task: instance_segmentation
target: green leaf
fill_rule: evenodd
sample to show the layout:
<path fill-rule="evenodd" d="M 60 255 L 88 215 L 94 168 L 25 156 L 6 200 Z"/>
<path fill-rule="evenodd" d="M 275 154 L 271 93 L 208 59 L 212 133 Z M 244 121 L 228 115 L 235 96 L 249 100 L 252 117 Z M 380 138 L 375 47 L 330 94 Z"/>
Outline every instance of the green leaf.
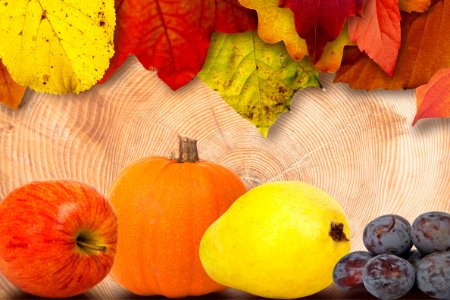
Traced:
<path fill-rule="evenodd" d="M 311 62 L 307 58 L 298 63 L 290 58 L 283 43 L 267 44 L 259 38 L 256 32 L 245 32 L 247 33 L 229 34 L 215 33 L 212 37 L 211 44 L 205 64 L 198 76 L 213 89 L 219 92 L 226 102 L 236 110 L 240 115 L 253 123 L 262 135 L 266 137 L 270 126 L 274 123 L 280 114 L 289 110 L 293 95 L 298 90 L 310 86 L 320 86 L 318 79 L 318 74 Z"/>

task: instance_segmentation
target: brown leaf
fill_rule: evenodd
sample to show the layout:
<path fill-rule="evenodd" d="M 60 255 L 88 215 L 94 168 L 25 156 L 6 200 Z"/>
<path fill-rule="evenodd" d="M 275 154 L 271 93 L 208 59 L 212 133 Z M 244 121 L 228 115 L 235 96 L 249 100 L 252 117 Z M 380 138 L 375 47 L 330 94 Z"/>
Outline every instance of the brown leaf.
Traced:
<path fill-rule="evenodd" d="M 416 91 L 417 105 L 417 112 L 412 125 L 414 126 L 419 119 L 426 118 L 450 118 L 450 68 L 445 69 L 441 69 L 433 76 L 428 84 L 418 87 Z"/>
<path fill-rule="evenodd" d="M 10 108 L 17 109 L 21 102 L 26 89 L 26 88 L 16 83 L 11 77 L 7 69 L 3 64 L 0 59 L 0 103 L 1 103 Z"/>
<path fill-rule="evenodd" d="M 377 89 L 388 89 L 415 88 L 428 82 L 435 72 L 441 68 L 446 68 L 450 67 L 450 26 L 450 0 L 443 0 L 433 5 L 428 12 L 421 14 L 414 13 L 410 14 L 402 13 L 402 44 L 399 53 L 397 63 L 393 77 L 391 78 L 375 63 L 366 55 L 361 53 L 355 54 L 353 49 L 344 51 L 344 59 L 341 67 L 338 71 L 335 78 L 335 82 L 344 82 L 349 84 L 351 88 L 372 90 Z M 350 61 L 348 51 L 351 51 L 351 59 Z"/>

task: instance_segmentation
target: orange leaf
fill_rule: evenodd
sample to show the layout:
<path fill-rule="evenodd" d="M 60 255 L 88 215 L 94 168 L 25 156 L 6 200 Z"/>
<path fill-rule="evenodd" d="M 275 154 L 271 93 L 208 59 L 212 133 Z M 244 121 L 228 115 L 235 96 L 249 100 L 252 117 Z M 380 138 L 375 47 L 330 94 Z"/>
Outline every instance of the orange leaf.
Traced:
<path fill-rule="evenodd" d="M 414 120 L 412 124 L 414 126 L 417 121 L 423 118 L 450 118 L 450 67 L 445 69 L 440 69 L 431 79 L 429 83 L 418 87 L 416 91 L 417 105 L 417 112 Z"/>
<path fill-rule="evenodd" d="M 411 12 L 423 12 L 427 11 L 431 4 L 431 0 L 399 0 L 398 3 L 400 10 L 410 13 Z"/>
<path fill-rule="evenodd" d="M 335 78 L 335 82 L 344 82 L 349 84 L 352 88 L 372 90 L 377 89 L 390 89 L 415 88 L 428 82 L 435 72 L 441 68 L 446 68 L 450 67 L 450 26 L 450 0 L 443 0 L 433 5 L 428 12 L 421 14 L 414 13 L 410 14 L 402 13 L 402 44 L 399 53 L 397 63 L 393 77 L 391 78 L 374 62 L 365 54 L 361 54 L 354 58 L 349 62 L 346 58 L 348 49 L 344 50 L 344 60 L 341 67 L 338 71 Z"/>
<path fill-rule="evenodd" d="M 16 83 L 11 77 L 7 69 L 3 64 L 0 59 L 0 103 L 1 103 L 10 108 L 17 109 L 21 102 L 26 89 L 26 88 Z"/>
<path fill-rule="evenodd" d="M 360 50 L 367 53 L 369 57 L 373 59 L 388 75 L 392 76 L 395 68 L 398 52 L 401 42 L 400 13 L 397 0 L 366 0 L 364 7 L 364 13 L 363 17 L 349 17 L 348 24 L 349 35 L 351 40 L 356 41 Z"/>

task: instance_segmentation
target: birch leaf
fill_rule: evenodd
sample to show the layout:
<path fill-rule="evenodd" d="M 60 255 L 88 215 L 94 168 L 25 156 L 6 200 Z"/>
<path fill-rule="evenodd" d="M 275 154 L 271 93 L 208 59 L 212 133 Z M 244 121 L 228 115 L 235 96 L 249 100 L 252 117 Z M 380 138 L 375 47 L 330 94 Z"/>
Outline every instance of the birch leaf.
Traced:
<path fill-rule="evenodd" d="M 113 44 L 115 20 L 114 0 L 92 0 L 88 1 L 66 0 L 0 0 L 0 57 L 14 80 L 21 85 L 29 87 L 38 91 L 59 94 L 73 92 L 78 93 L 87 90 L 103 77 L 114 51 Z"/>

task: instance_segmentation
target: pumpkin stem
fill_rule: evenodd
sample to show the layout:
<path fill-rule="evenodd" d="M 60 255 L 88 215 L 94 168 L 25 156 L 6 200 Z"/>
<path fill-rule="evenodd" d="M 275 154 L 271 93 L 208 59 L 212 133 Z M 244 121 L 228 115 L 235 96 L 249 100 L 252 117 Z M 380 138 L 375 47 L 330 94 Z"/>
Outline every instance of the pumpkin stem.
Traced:
<path fill-rule="evenodd" d="M 197 140 L 188 138 L 189 137 L 183 137 L 179 135 L 178 137 L 179 139 L 179 156 L 177 160 L 177 162 L 181 163 L 188 162 L 194 163 L 199 161 L 199 159 L 197 147 Z"/>

